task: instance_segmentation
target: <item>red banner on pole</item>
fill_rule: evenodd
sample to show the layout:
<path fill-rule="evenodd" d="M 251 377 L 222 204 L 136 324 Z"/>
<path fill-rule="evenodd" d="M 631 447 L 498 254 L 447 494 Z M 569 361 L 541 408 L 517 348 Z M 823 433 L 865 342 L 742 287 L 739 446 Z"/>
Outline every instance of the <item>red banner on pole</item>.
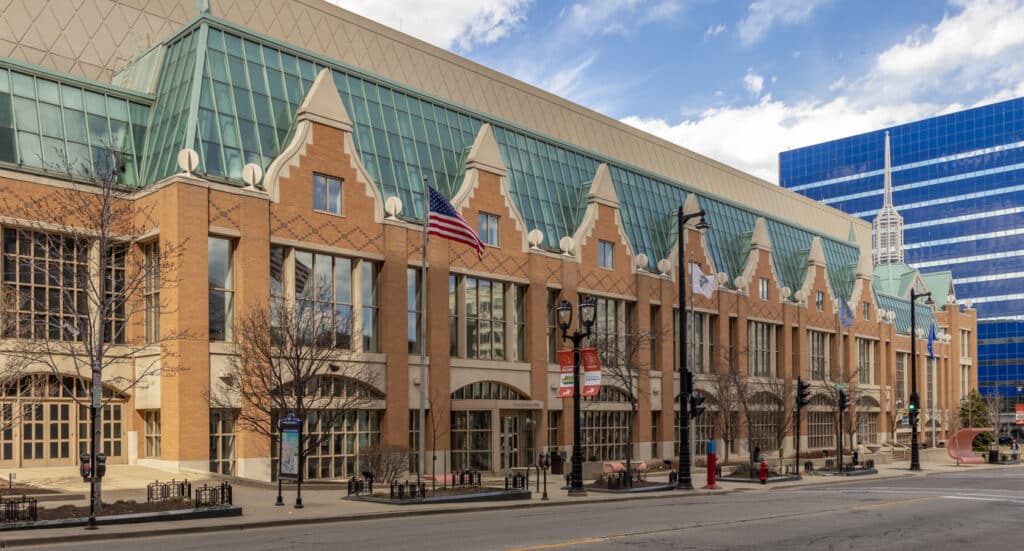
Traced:
<path fill-rule="evenodd" d="M 599 356 L 596 349 L 590 348 L 586 349 L 581 349 L 581 358 L 583 370 L 583 383 L 582 396 L 587 397 L 597 396 L 601 385 L 601 370 Z"/>
<path fill-rule="evenodd" d="M 573 373 L 574 367 L 573 354 L 573 350 L 559 350 L 557 355 L 560 366 L 560 382 L 557 397 L 562 398 L 571 398 L 573 395 L 573 387 L 574 377 Z"/>
<path fill-rule="evenodd" d="M 1015 424 L 1020 425 L 1024 425 L 1024 404 L 1015 404 Z"/>

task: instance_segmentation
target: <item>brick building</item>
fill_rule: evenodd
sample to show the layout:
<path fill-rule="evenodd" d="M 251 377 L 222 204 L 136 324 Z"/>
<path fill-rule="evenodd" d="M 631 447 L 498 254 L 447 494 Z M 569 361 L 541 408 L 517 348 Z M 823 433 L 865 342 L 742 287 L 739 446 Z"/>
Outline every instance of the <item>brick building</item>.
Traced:
<path fill-rule="evenodd" d="M 233 329 L 242 315 L 277 291 L 289 300 L 308 292 L 309 273 L 325 274 L 332 287 L 329 308 L 360 314 L 337 353 L 375 376 L 343 382 L 377 399 L 333 427 L 310 421 L 306 429 L 332 433 L 307 462 L 309 478 L 346 477 L 358 471 L 358 455 L 376 442 L 413 448 L 424 432 L 448 467 L 496 470 L 530 463 L 542 448 L 571 448 L 571 401 L 556 398 L 559 374 L 554 351 L 564 346 L 555 326 L 554 304 L 590 295 L 598 299 L 597 337 L 613 344 L 651 331 L 659 337 L 637 351 L 639 406 L 635 416 L 620 389 L 608 384 L 583 410 L 584 455 L 604 459 L 623 459 L 627 426 L 634 427 L 637 459 L 673 457 L 678 375 L 676 209 L 703 210 L 710 229 L 703 235 L 689 226 L 686 253 L 723 283 L 712 298 L 695 298 L 693 368 L 699 390 L 714 398 L 717 375 L 732 369 L 754 390 L 741 409 L 756 411 L 729 447 L 739 454 L 750 442 L 767 451 L 776 447 L 767 428 L 792 412 L 792 386 L 798 375 L 813 382 L 814 397 L 801 426 L 802 449 L 835 449 L 834 383 L 847 383 L 855 396 L 857 438 L 870 444 L 890 440 L 909 394 L 910 304 L 897 292 L 874 288 L 869 224 L 324 3 L 312 0 L 180 2 L 86 2 L 68 14 L 49 2 L 8 5 L 0 62 L 0 193 L 3 197 L 4 289 L 30 294 L 50 287 L 12 269 L 59 260 L 34 253 L 33 241 L 61 231 L 17 208 L 59 190 L 88 188 L 80 173 L 58 169 L 60 159 L 99 169 L 105 143 L 117 146 L 125 163 L 119 177 L 142 216 L 123 263 L 143 263 L 155 246 L 180 249 L 173 277 L 146 291 L 162 304 L 124 320 L 124 357 L 109 369 L 129 377 L 157 357 L 162 371 L 129 388 L 110 387 L 103 442 L 112 460 L 271 479 L 270 439 L 238 428 L 235 408 L 211 407 L 210 396 L 224 381 L 235 346 Z M 0 465 L 74 464 L 85 439 L 84 413 L 62 385 L 40 395 L 27 383 L 4 395 L 12 410 L 33 412 L 2 434 Z M 944 300 L 942 309 L 918 307 L 918 327 L 939 327 L 934 361 L 919 342 L 919 388 L 936 414 L 935 439 L 945 439 L 961 395 L 974 386 L 975 313 Z M 433 238 L 427 250 L 428 280 L 420 281 L 423 176 L 481 233 L 488 245 L 482 260 L 468 247 Z M 55 314 L 35 300 L 20 304 L 6 346 L 26 340 L 75 338 L 32 333 L 29 318 L 51 326 Z M 698 454 L 724 414 L 713 405 L 694 425 Z M 853 327 L 839 325 L 840 297 L 854 309 Z M 425 385 L 429 423 L 418 426 L 420 385 Z M 82 370 L 44 371 L 30 377 L 75 379 Z M 243 181 L 248 163 L 261 169 L 252 186 Z M 429 358 L 426 380 L 417 372 L 421 349 Z M 180 163 L 180 151 L 194 149 L 198 164 Z M 416 299 L 422 291 L 428 303 L 425 319 Z M 427 326 L 426 343 L 416 336 L 420 322 Z"/>

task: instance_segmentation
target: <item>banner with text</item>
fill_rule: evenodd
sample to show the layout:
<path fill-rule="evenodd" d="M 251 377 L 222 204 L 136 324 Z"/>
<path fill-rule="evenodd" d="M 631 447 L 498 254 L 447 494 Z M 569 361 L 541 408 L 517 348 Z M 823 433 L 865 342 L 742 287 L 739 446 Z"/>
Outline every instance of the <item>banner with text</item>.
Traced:
<path fill-rule="evenodd" d="M 560 384 L 557 396 L 560 398 L 571 398 L 573 395 L 573 389 L 574 377 L 573 373 L 574 363 L 572 350 L 560 350 L 558 353 L 558 359 L 560 367 Z"/>
<path fill-rule="evenodd" d="M 1024 404 L 1015 404 L 1015 424 L 1024 425 Z"/>
<path fill-rule="evenodd" d="M 597 396 L 601 385 L 601 368 L 598 354 L 596 349 L 590 348 L 586 349 L 581 349 L 581 361 L 583 365 L 583 383 L 582 396 L 586 397 Z"/>

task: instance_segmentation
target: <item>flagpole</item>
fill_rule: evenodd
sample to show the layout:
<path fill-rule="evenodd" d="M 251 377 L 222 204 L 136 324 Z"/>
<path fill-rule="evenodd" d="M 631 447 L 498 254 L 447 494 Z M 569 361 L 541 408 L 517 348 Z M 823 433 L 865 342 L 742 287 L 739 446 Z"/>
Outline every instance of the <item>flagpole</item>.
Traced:
<path fill-rule="evenodd" d="M 427 273 L 427 253 L 429 226 L 429 191 L 428 178 L 423 176 L 423 243 L 420 282 L 420 306 L 421 314 L 419 328 L 420 361 L 419 370 L 419 434 L 418 451 L 419 459 L 417 467 L 417 481 L 420 481 L 425 470 L 426 412 L 425 408 L 426 398 L 426 351 L 427 289 L 426 281 Z"/>

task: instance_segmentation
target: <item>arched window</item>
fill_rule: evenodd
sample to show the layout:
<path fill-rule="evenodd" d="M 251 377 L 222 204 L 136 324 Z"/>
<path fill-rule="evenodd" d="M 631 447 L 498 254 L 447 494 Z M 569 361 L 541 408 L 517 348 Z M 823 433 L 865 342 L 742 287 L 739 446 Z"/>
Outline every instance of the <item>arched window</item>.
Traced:
<path fill-rule="evenodd" d="M 456 400 L 526 400 L 529 398 L 516 389 L 507 384 L 495 381 L 484 381 L 472 383 L 464 386 L 451 393 L 451 399 Z"/>
<path fill-rule="evenodd" d="M 809 449 L 831 449 L 835 444 L 835 430 L 834 401 L 825 394 L 817 394 L 811 398 L 807 411 L 808 433 L 807 441 Z"/>

